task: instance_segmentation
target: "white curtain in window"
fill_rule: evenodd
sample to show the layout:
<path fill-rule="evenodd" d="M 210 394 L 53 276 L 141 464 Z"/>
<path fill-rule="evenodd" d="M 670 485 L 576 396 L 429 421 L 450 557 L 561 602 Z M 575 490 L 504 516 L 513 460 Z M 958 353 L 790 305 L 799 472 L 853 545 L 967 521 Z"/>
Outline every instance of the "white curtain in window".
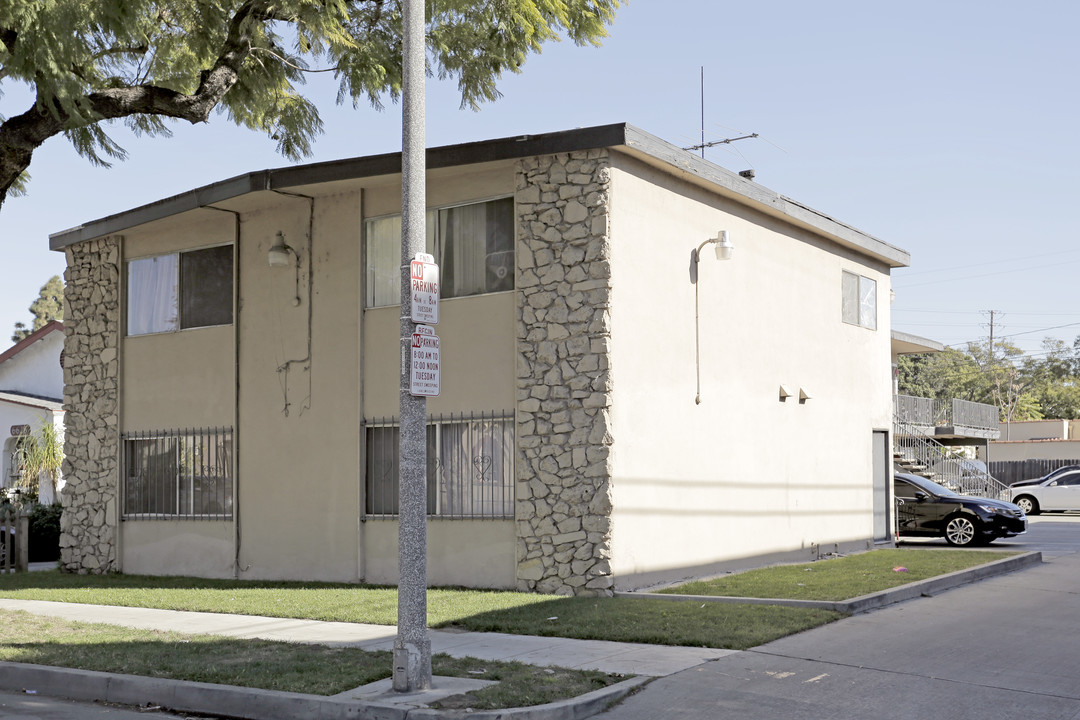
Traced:
<path fill-rule="evenodd" d="M 486 264 L 487 250 L 486 243 L 487 203 L 478 203 L 470 205 L 446 209 L 440 213 L 440 224 L 442 292 L 442 297 L 460 297 L 484 293 L 486 289 Z"/>
<path fill-rule="evenodd" d="M 367 221 L 367 270 L 366 307 L 378 307 L 396 305 L 400 299 L 400 266 L 402 221 L 399 215 Z"/>
<path fill-rule="evenodd" d="M 178 300 L 178 254 L 168 254 L 159 256 L 128 261 L 127 315 L 128 335 L 136 335 L 175 331 L 179 325 Z"/>
<path fill-rule="evenodd" d="M 402 221 L 400 214 L 366 221 L 366 258 L 367 268 L 366 307 L 380 307 L 398 305 L 400 300 Z M 435 220 L 433 211 L 426 214 L 426 251 L 430 254 L 434 254 L 435 242 Z"/>

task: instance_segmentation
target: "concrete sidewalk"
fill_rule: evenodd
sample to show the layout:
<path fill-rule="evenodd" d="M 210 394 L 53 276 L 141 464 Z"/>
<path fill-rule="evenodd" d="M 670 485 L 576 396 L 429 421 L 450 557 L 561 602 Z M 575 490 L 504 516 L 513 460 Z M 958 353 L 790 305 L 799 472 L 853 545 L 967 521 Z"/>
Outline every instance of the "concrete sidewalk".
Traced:
<path fill-rule="evenodd" d="M 392 650 L 397 630 L 395 626 L 273 618 L 253 616 L 9 599 L 0 598 L 0 609 L 23 610 L 34 614 L 82 622 L 95 622 L 134 628 L 244 638 L 356 647 L 367 650 Z M 559 666 L 574 669 L 591 669 L 628 675 L 665 676 L 735 652 L 721 649 L 665 646 L 590 640 L 439 630 L 429 630 L 433 654 L 444 653 L 454 657 L 472 657 L 485 660 L 516 661 L 539 666 Z"/>

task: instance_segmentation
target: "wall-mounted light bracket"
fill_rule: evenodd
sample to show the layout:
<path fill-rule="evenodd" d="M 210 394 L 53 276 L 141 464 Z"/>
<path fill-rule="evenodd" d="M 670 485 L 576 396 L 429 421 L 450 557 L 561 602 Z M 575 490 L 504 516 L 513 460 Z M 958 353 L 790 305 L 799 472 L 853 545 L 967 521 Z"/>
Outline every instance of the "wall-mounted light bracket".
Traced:
<path fill-rule="evenodd" d="M 268 251 L 268 261 L 270 267 L 283 267 L 293 264 L 295 276 L 295 292 L 293 300 L 293 307 L 299 306 L 301 302 L 299 294 L 299 275 L 300 257 L 296 250 L 287 244 L 283 232 L 279 231 L 275 240 Z"/>

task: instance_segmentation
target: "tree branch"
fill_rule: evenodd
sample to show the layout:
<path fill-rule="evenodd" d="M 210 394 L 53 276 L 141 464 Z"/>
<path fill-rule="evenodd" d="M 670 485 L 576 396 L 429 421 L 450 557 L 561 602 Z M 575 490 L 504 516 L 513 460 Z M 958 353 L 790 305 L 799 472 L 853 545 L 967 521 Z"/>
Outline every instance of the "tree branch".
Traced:
<path fill-rule="evenodd" d="M 186 94 L 152 84 L 142 84 L 129 87 L 103 89 L 88 93 L 78 105 L 89 110 L 86 116 L 76 119 L 71 111 L 54 101 L 37 104 L 20 115 L 10 118 L 0 126 L 0 207 L 14 181 L 30 164 L 33 153 L 47 139 L 70 129 L 106 119 L 116 119 L 138 114 L 147 114 L 186 120 L 192 123 L 205 122 L 214 108 L 237 82 L 243 63 L 252 52 L 252 30 L 260 24 L 274 20 L 287 21 L 291 19 L 273 11 L 273 0 L 247 0 L 229 21 L 227 33 L 219 54 L 211 68 L 202 71 L 198 87 L 194 93 Z M 0 40 L 10 51 L 17 39 L 17 33 L 0 27 Z"/>

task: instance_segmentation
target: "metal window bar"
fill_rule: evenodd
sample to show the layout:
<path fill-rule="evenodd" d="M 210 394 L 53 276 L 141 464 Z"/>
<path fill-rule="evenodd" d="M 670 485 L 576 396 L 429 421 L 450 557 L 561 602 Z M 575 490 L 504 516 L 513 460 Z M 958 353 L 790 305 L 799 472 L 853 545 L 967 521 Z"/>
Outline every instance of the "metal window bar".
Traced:
<path fill-rule="evenodd" d="M 124 467 L 123 519 L 188 519 L 227 520 L 233 518 L 233 429 L 221 427 L 126 432 L 122 434 Z"/>
<path fill-rule="evenodd" d="M 514 462 L 515 452 L 513 411 L 429 415 L 427 422 L 427 510 L 429 516 L 451 519 L 502 519 L 514 517 Z M 398 418 L 365 419 L 366 432 L 365 493 L 365 517 L 388 519 L 396 517 L 398 510 L 398 461 L 400 437 Z"/>

